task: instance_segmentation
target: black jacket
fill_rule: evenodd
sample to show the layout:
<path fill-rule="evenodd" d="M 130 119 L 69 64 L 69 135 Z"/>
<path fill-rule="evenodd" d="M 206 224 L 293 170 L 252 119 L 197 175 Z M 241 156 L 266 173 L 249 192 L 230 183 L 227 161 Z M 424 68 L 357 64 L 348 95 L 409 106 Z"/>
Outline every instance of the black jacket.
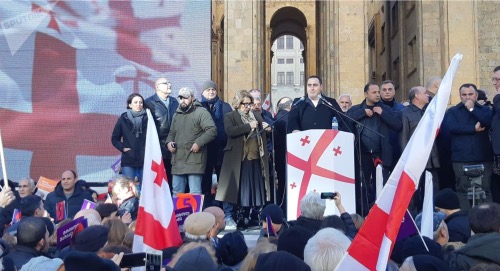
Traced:
<path fill-rule="evenodd" d="M 122 153 L 121 158 L 121 167 L 143 167 L 144 162 L 145 144 L 146 140 L 147 124 L 148 119 L 146 114 L 142 117 L 142 132 L 137 138 L 133 130 L 133 125 L 132 121 L 128 117 L 126 112 L 121 115 L 116 124 L 113 131 L 111 139 L 112 145 Z M 126 152 L 122 152 L 124 148 L 130 148 L 130 150 Z"/>
<path fill-rule="evenodd" d="M 321 99 L 316 107 L 313 106 L 312 101 L 308 98 L 301 102 L 298 102 L 300 98 L 296 98 L 292 104 L 296 104 L 290 111 L 288 118 L 288 133 L 289 133 L 295 130 L 303 131 L 313 129 L 332 129 L 332 121 L 333 117 L 336 117 L 338 122 L 340 131 L 350 132 L 354 132 L 348 119 L 338 112 L 343 112 L 335 99 L 327 97 L 322 97 L 332 104 L 337 111 L 329 108 Z"/>
<path fill-rule="evenodd" d="M 500 94 L 496 94 L 493 100 L 493 111 L 491 123 L 491 136 L 493 148 L 493 151 L 495 155 L 500 155 Z"/>
<path fill-rule="evenodd" d="M 464 211 L 460 211 L 454 213 L 449 216 L 444 220 L 448 228 L 449 236 L 449 242 L 461 242 L 465 244 L 471 236 L 471 231 L 468 218 L 468 213 Z"/>
<path fill-rule="evenodd" d="M 321 228 L 322 220 L 320 220 L 309 218 L 303 216 L 299 216 L 296 221 L 289 221 L 290 226 L 301 226 L 307 229 L 313 233 L 313 234 L 317 233 L 320 229 Z"/>
<path fill-rule="evenodd" d="M 463 103 L 460 103 L 446 111 L 446 125 L 449 131 L 451 138 L 451 151 L 452 149 L 451 161 L 464 163 L 471 162 L 484 162 L 493 160 L 493 154 L 490 140 L 488 130 L 491 124 L 492 112 L 488 106 L 483 106 L 476 103 L 472 112 L 471 112 L 465 107 Z M 480 122 L 482 127 L 486 127 L 485 131 L 477 132 L 475 130 L 475 126 L 477 122 Z"/>
<path fill-rule="evenodd" d="M 65 206 L 66 218 L 73 218 L 77 212 L 81 209 L 84 199 L 91 201 L 93 201 L 93 199 L 90 192 L 82 188 L 81 184 L 77 180 L 73 194 L 72 194 L 67 200 L 60 182 L 56 186 L 55 190 L 47 195 L 44 205 L 44 207 L 50 215 L 54 220 L 54 223 L 58 223 L 59 221 L 56 216 L 56 205 L 58 202 L 65 201 Z"/>
<path fill-rule="evenodd" d="M 11 271 L 20 270 L 22 266 L 32 259 L 41 255 L 40 251 L 36 250 L 32 248 L 20 245 L 15 246 L 15 250 L 6 255 L 3 261 L 4 271 Z"/>
<path fill-rule="evenodd" d="M 132 197 L 122 202 L 118 208 L 118 210 L 117 214 L 120 216 L 122 216 L 125 212 L 129 212 L 131 215 L 132 220 L 136 221 L 139 206 L 139 202 L 138 198 L 134 197 Z"/>
<path fill-rule="evenodd" d="M 392 130 L 399 131 L 402 126 L 402 122 L 399 114 L 395 113 L 391 108 L 385 105 L 381 102 L 379 102 L 374 106 L 378 106 L 382 108 L 382 115 L 374 114 L 371 118 L 376 117 L 380 118 L 380 122 L 379 132 L 384 136 L 381 140 L 382 161 L 384 166 L 393 166 L 396 162 L 393 156 L 393 144 L 397 144 L 397 142 L 390 142 L 390 131 Z M 347 115 L 355 120 L 359 121 L 362 124 L 368 119 L 365 110 L 367 107 L 365 99 L 361 104 L 355 105 L 347 112 Z M 356 142 L 359 142 L 359 136 L 364 128 L 363 125 L 356 125 L 357 131 L 355 134 L 357 139 Z M 361 146 L 357 146 L 358 148 Z"/>
<path fill-rule="evenodd" d="M 171 159 L 171 155 L 170 151 L 166 148 L 165 144 L 169 133 L 171 124 L 173 119 L 173 116 L 178 108 L 179 104 L 176 98 L 171 96 L 169 98 L 169 105 L 168 110 L 165 105 L 160 99 L 156 93 L 145 100 L 145 107 L 150 109 L 152 115 L 154 119 L 160 143 L 163 158 Z"/>
<path fill-rule="evenodd" d="M 497 232 L 493 233 L 482 233 L 471 236 L 467 244 L 459 249 L 447 255 L 445 260 L 450 268 L 455 271 L 470 270 L 474 266 L 480 263 L 491 263 L 500 264 L 500 259 L 499 255 L 500 247 L 500 233 Z"/>

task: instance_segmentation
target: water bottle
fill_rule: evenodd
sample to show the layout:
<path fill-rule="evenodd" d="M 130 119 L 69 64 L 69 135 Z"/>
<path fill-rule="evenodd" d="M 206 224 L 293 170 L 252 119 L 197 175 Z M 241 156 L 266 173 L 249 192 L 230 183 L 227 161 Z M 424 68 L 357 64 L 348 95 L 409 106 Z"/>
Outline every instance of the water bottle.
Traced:
<path fill-rule="evenodd" d="M 332 121 L 332 130 L 338 130 L 338 122 L 335 116 L 334 118 L 333 116 Z"/>

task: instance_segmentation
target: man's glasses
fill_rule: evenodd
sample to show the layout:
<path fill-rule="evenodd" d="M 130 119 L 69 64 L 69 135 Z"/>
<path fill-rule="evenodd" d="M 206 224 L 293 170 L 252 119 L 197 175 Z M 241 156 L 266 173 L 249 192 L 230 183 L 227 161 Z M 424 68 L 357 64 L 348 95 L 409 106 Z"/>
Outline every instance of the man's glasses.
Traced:
<path fill-rule="evenodd" d="M 169 85 L 172 83 L 168 82 L 161 82 L 156 85 L 166 84 L 164 85 Z"/>
<path fill-rule="evenodd" d="M 500 78 L 492 77 L 491 79 L 492 83 L 496 83 L 500 82 Z"/>
<path fill-rule="evenodd" d="M 177 97 L 182 100 L 183 99 L 189 99 L 189 97 L 179 96 Z"/>
<path fill-rule="evenodd" d="M 249 102 L 250 103 L 245 103 L 241 102 L 243 103 L 239 103 L 245 107 L 249 107 L 253 105 L 253 103 Z"/>

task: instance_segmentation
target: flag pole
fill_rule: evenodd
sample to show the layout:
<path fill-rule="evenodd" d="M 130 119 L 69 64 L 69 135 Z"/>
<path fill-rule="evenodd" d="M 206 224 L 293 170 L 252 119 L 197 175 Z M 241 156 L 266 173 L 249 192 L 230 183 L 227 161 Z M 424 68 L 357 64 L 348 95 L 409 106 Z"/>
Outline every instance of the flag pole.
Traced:
<path fill-rule="evenodd" d="M 1 129 L 0 131 L 0 156 L 2 169 L 4 182 L 4 186 L 1 188 L 0 189 L 2 190 L 8 187 L 8 183 L 7 172 L 5 162 L 4 150 L 2 137 L 1 134 Z"/>
<path fill-rule="evenodd" d="M 409 212 L 407 208 L 406 211 L 411 219 L 413 223 L 414 224 L 418 234 L 423 244 L 427 251 L 428 252 L 429 252 L 429 248 L 427 246 L 427 244 L 426 244 L 418 227 L 416 224 L 416 223 L 411 214 Z"/>

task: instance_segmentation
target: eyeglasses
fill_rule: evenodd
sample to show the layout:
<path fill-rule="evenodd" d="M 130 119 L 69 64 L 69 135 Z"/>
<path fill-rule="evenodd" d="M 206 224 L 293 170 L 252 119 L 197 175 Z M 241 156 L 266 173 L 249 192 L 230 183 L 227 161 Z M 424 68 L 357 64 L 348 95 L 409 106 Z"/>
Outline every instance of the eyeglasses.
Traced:
<path fill-rule="evenodd" d="M 168 82 L 161 82 L 156 85 L 166 84 L 164 85 L 169 85 L 172 83 Z"/>
<path fill-rule="evenodd" d="M 500 82 L 500 78 L 492 77 L 491 79 L 492 83 L 496 83 Z"/>
<path fill-rule="evenodd" d="M 239 103 L 245 107 L 248 107 L 253 105 L 253 103 L 249 102 L 251 103 L 245 103 L 241 102 L 243 103 Z"/>

